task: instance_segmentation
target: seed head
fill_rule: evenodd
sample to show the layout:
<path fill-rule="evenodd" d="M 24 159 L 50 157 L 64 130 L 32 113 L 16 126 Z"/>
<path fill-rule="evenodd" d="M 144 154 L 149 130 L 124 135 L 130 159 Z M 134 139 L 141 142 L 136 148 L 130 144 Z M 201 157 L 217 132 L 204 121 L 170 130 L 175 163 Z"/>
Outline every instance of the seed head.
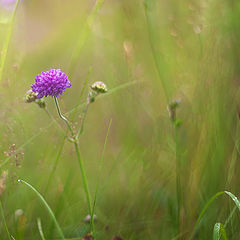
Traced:
<path fill-rule="evenodd" d="M 50 96 L 60 97 L 65 90 L 66 88 L 70 88 L 72 85 L 68 79 L 66 74 L 59 69 L 50 69 L 49 71 L 43 72 L 42 72 L 36 76 L 35 83 L 31 85 L 32 89 L 33 92 L 37 93 L 37 98 L 39 99 L 45 96 L 45 97 Z"/>
<path fill-rule="evenodd" d="M 96 82 L 91 85 L 91 89 L 97 93 L 106 93 L 108 90 L 106 85 L 104 85 L 106 84 L 100 81 L 98 81 Z"/>

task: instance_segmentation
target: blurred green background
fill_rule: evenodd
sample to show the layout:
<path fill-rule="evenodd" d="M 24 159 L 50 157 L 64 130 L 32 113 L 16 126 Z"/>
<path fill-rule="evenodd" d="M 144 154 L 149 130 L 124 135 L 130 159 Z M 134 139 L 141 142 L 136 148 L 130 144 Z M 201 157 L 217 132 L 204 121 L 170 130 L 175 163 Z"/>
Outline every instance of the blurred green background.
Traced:
<path fill-rule="evenodd" d="M 86 118 L 84 132 L 80 139 L 80 149 L 86 168 L 90 190 L 93 196 L 98 180 L 98 169 L 110 120 L 112 121 L 103 158 L 103 166 L 96 206 L 96 225 L 97 239 L 116 240 L 118 236 L 125 240 L 156 239 L 190 239 L 200 212 L 211 197 L 217 192 L 227 190 L 240 197 L 239 151 L 240 143 L 238 109 L 239 105 L 240 57 L 239 39 L 240 35 L 240 3 L 236 0 L 145 0 L 102 0 L 98 1 L 60 0 L 20 0 L 13 21 L 11 19 L 16 1 L 1 0 L 0 21 L 1 76 L 0 107 L 0 171 L 8 171 L 5 188 L 0 197 L 9 231 L 16 240 L 41 239 L 36 218 L 41 219 L 45 239 L 59 239 L 58 233 L 47 211 L 37 197 L 25 186 L 16 182 L 20 178 L 32 184 L 44 197 L 52 209 L 66 237 L 80 239 L 88 232 L 89 225 L 83 222 L 88 212 L 81 176 L 72 144 L 64 140 L 59 130 L 43 109 L 34 104 L 24 103 L 24 95 L 34 81 L 36 75 L 51 68 L 59 68 L 67 74 L 72 84 L 60 100 L 62 110 L 68 118 L 72 118 L 71 110 L 78 104 L 78 116 L 73 123 L 76 128 L 81 122 L 90 85 L 96 81 L 103 81 L 108 86 L 109 92 L 96 99 L 90 106 Z M 238 210 L 229 215 L 235 206 L 232 200 L 226 196 L 220 196 L 209 207 L 195 230 L 194 239 L 212 239 L 214 223 L 224 223 L 228 239 L 239 239 L 240 216 Z M 167 105 L 177 99 L 182 99 L 177 111 L 177 119 L 182 121 L 181 126 L 175 128 L 169 117 Z M 52 97 L 47 97 L 46 102 L 48 110 L 64 129 L 64 123 L 58 118 Z M 8 239 L 2 217 L 0 223 L 0 239 Z M 180 180 L 180 205 L 176 190 L 176 174 Z M 87 80 L 87 86 L 81 99 L 80 94 Z M 15 214 L 18 209 L 22 210 L 21 214 Z M 48 189 L 49 177 L 53 173 Z M 6 60 L 2 60 L 6 50 Z"/>

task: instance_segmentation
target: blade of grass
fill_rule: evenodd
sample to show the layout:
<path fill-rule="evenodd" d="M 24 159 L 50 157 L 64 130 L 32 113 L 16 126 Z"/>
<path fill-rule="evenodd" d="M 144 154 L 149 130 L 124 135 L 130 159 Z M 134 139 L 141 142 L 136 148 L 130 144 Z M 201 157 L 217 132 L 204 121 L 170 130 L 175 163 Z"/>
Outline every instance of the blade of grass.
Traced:
<path fill-rule="evenodd" d="M 61 141 L 59 149 L 54 163 L 53 167 L 49 176 L 48 181 L 46 185 L 46 187 L 44 193 L 45 195 L 48 191 L 49 187 L 51 183 L 56 169 L 58 165 L 59 160 L 61 156 L 61 155 L 64 145 L 66 139 L 65 135 Z"/>
<path fill-rule="evenodd" d="M 206 211 L 213 201 L 214 202 L 217 198 L 218 197 L 224 194 L 224 193 L 230 197 L 234 202 L 236 206 L 239 210 L 240 212 L 240 203 L 236 196 L 230 192 L 227 191 L 217 192 L 213 197 L 212 196 L 209 200 L 205 205 L 200 214 L 197 220 L 192 234 L 190 238 L 191 239 L 192 239 L 197 228 L 199 223 L 203 216 Z"/>
<path fill-rule="evenodd" d="M 42 229 L 41 220 L 39 217 L 37 220 L 38 229 L 42 240 L 46 240 L 44 236 L 43 230 Z"/>
<path fill-rule="evenodd" d="M 228 240 L 224 226 L 220 223 L 216 223 L 214 226 L 213 233 L 213 240 L 220 240 L 222 236 L 223 240 Z"/>
<path fill-rule="evenodd" d="M 53 212 L 50 207 L 47 203 L 46 201 L 40 193 L 31 185 L 25 181 L 21 179 L 18 179 L 18 182 L 22 183 L 29 187 L 38 197 L 41 201 L 48 211 L 52 219 L 55 224 L 59 234 L 61 237 L 61 239 L 65 239 L 64 235 L 61 229 Z"/>
<path fill-rule="evenodd" d="M 87 19 L 87 20 L 82 29 L 76 46 L 71 58 L 69 68 L 69 72 L 72 74 L 76 66 L 78 58 L 79 58 L 82 48 L 84 45 L 89 34 L 91 25 L 92 25 L 96 17 L 98 11 L 102 5 L 104 1 L 105 0 L 96 0 L 96 2 L 90 14 Z"/>
<path fill-rule="evenodd" d="M 99 188 L 99 184 L 101 179 L 100 180 L 101 176 L 102 168 L 103 164 L 103 160 L 105 151 L 108 138 L 110 129 L 111 128 L 112 120 L 113 119 L 110 119 L 106 135 L 103 148 L 99 164 L 98 173 L 97 183 L 95 192 L 94 197 L 92 210 L 92 214 L 91 219 L 92 223 L 91 224 L 93 225 L 94 218 L 93 218 L 95 206 L 96 206 L 96 201 Z M 93 232 L 94 237 L 96 237 L 95 234 L 95 232 Z"/>
<path fill-rule="evenodd" d="M 128 82 L 120 85 L 114 88 L 109 90 L 107 93 L 99 95 L 99 96 L 96 97 L 99 98 L 100 98 L 110 95 L 119 90 L 126 88 L 135 84 L 139 82 L 137 81 L 130 81 L 132 82 Z M 87 101 L 81 104 L 79 104 L 72 109 L 65 114 L 69 114 L 73 112 L 82 107 L 86 106 L 88 103 Z"/>
<path fill-rule="evenodd" d="M 157 53 L 157 51 L 154 44 L 154 32 L 155 28 L 152 25 L 152 23 L 150 15 L 151 8 L 150 6 L 152 2 L 152 0 L 146 0 L 144 3 L 144 7 L 146 20 L 148 33 L 149 41 L 153 57 L 157 72 L 158 76 L 161 81 L 164 92 L 167 102 L 169 102 L 170 98 L 170 89 L 168 83 L 169 80 L 166 77 L 166 75 L 164 71 L 166 71 L 167 67 L 167 65 L 165 61 L 164 62 L 164 57 L 162 53 Z"/>
<path fill-rule="evenodd" d="M 13 27 L 16 14 L 16 11 L 18 6 L 19 0 L 17 0 L 13 12 L 9 25 L 6 36 L 5 40 L 3 44 L 3 48 L 1 52 L 0 67 L 0 84 L 2 81 L 3 71 L 5 64 L 7 53 L 8 52 L 9 44 L 11 38 Z"/>
<path fill-rule="evenodd" d="M 11 240 L 11 236 L 9 231 L 7 225 L 4 213 L 2 203 L 0 199 L 0 209 L 3 221 L 4 226 L 8 236 L 8 239 Z"/>
<path fill-rule="evenodd" d="M 87 86 L 87 84 L 89 81 L 90 75 L 92 71 L 92 67 L 90 67 L 88 71 L 88 72 L 87 76 L 85 80 L 79 96 L 79 100 L 76 102 L 79 103 L 81 101 L 82 97 Z M 77 105 L 74 109 L 72 117 L 72 121 L 75 119 L 77 111 Z"/>

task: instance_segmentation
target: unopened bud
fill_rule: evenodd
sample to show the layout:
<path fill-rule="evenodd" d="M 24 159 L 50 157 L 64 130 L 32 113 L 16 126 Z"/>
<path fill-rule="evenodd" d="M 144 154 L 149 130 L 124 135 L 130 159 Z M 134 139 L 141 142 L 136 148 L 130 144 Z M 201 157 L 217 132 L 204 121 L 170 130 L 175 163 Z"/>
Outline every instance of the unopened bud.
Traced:
<path fill-rule="evenodd" d="M 37 93 L 33 92 L 32 90 L 28 90 L 25 95 L 25 102 L 28 103 L 34 102 L 37 98 Z"/>
<path fill-rule="evenodd" d="M 40 108 L 45 108 L 46 106 L 45 100 L 42 98 L 38 99 L 36 99 L 35 102 Z"/>
<path fill-rule="evenodd" d="M 174 122 L 176 124 L 177 119 L 176 118 L 176 109 L 180 106 L 181 102 L 181 100 L 177 99 L 173 101 L 168 105 L 168 108 L 167 108 L 169 112 L 169 116 L 172 122 Z"/>
<path fill-rule="evenodd" d="M 97 97 L 97 93 L 93 92 L 89 92 L 88 95 L 88 103 L 93 103 L 95 100 L 96 95 Z"/>
<path fill-rule="evenodd" d="M 91 89 L 97 93 L 99 94 L 100 93 L 106 93 L 108 90 L 106 84 L 100 81 L 98 81 L 96 82 L 91 85 Z"/>

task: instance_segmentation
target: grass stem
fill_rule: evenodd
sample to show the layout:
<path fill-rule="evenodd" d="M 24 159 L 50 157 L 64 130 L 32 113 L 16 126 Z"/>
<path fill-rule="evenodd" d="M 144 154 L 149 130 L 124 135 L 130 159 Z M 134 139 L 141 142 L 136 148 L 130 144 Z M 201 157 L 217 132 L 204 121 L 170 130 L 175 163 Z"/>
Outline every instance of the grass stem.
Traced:
<path fill-rule="evenodd" d="M 65 239 L 64 235 L 61 229 L 53 212 L 48 204 L 41 194 L 31 185 L 25 181 L 21 179 L 18 179 L 18 182 L 22 183 L 29 187 L 39 198 L 48 211 L 52 219 L 55 224 L 59 234 L 61 238 L 61 239 Z"/>

